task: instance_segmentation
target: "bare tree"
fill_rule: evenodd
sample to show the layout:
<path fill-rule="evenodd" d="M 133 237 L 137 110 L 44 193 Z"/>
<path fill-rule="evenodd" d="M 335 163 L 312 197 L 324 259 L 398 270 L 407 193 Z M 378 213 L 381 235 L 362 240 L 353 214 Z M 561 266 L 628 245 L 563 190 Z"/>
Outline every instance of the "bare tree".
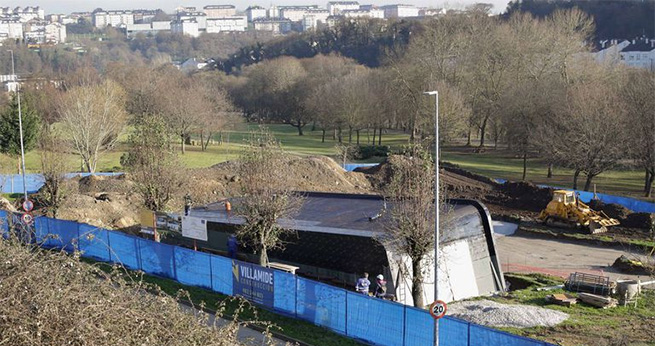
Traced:
<path fill-rule="evenodd" d="M 92 173 L 96 171 L 98 160 L 102 153 L 113 147 L 124 127 L 127 119 L 127 114 L 125 110 L 125 95 L 122 88 L 115 82 L 108 80 L 96 85 L 75 86 L 63 95 L 59 107 L 59 114 L 67 137 L 82 160 L 88 172 Z"/>
<path fill-rule="evenodd" d="M 235 207 L 237 214 L 245 219 L 245 223 L 237 230 L 237 235 L 244 243 L 252 246 L 259 255 L 259 264 L 265 266 L 268 262 L 268 250 L 279 248 L 283 248 L 282 235 L 293 231 L 278 224 L 280 219 L 290 219 L 298 212 L 303 202 L 302 196 L 288 188 L 279 184 L 283 180 L 285 155 L 276 139 L 266 130 L 260 130 L 260 132 L 252 133 L 247 150 L 241 156 L 239 174 L 241 181 L 242 194 L 239 202 Z"/>
<path fill-rule="evenodd" d="M 172 145 L 172 134 L 169 127 L 161 117 L 155 116 L 143 116 L 136 122 L 134 131 L 129 138 L 129 148 L 127 153 L 122 159 L 122 164 L 127 167 L 129 173 L 143 199 L 144 206 L 150 210 L 157 211 L 164 211 L 170 201 L 181 188 L 184 180 L 184 173 Z"/>
<path fill-rule="evenodd" d="M 41 161 L 41 173 L 44 179 L 44 184 L 39 193 L 40 202 L 44 205 L 49 214 L 56 219 L 58 211 L 62 204 L 66 196 L 65 174 L 69 171 L 67 165 L 67 153 L 65 149 L 67 147 L 64 142 L 53 134 L 52 130 L 46 127 L 41 136 L 39 142 Z"/>

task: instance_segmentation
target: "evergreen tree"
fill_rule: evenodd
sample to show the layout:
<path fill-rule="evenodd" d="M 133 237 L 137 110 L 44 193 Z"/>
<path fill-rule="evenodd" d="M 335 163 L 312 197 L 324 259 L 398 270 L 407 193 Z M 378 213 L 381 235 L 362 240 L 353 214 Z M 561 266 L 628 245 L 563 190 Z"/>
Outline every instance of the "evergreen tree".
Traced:
<path fill-rule="evenodd" d="M 9 103 L 0 114 L 0 153 L 8 155 L 15 158 L 19 157 L 21 153 L 21 148 L 19 128 L 19 107 L 17 94 L 13 94 Z M 41 120 L 38 114 L 25 100 L 21 100 L 22 122 L 24 151 L 28 152 L 34 149 L 37 144 L 40 128 Z"/>

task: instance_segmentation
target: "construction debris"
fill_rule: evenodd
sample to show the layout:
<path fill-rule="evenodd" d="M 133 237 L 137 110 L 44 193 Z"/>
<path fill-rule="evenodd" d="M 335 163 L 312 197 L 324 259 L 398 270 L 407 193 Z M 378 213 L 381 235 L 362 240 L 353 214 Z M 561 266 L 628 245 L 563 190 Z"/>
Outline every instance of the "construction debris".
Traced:
<path fill-rule="evenodd" d="M 577 303 L 577 298 L 573 296 L 565 294 L 554 294 L 552 295 L 547 295 L 545 298 L 546 302 L 569 307 Z"/>
<path fill-rule="evenodd" d="M 562 284 L 558 285 L 543 287 L 539 287 L 535 289 L 538 291 L 549 291 L 557 289 L 561 289 L 564 288 L 564 285 Z"/>
<path fill-rule="evenodd" d="M 534 306 L 510 304 L 503 304 L 487 300 L 475 300 L 452 303 L 448 309 L 448 314 L 467 321 L 492 327 L 503 327 L 526 328 L 538 326 L 554 326 L 568 319 L 569 315 L 563 312 Z"/>
<path fill-rule="evenodd" d="M 616 299 L 588 293 L 579 293 L 578 298 L 581 301 L 587 304 L 598 307 L 603 309 L 608 308 L 616 307 L 618 303 Z"/>
<path fill-rule="evenodd" d="M 611 282 L 609 277 L 577 272 L 576 272 L 571 274 L 565 284 L 565 289 L 575 292 L 586 292 L 594 294 L 598 294 L 604 296 L 608 296 L 612 293 L 615 283 Z"/>
<path fill-rule="evenodd" d="M 624 273 L 632 274 L 637 275 L 648 275 L 652 272 L 655 272 L 655 268 L 638 260 L 629 258 L 622 254 L 612 265 L 612 267 Z"/>

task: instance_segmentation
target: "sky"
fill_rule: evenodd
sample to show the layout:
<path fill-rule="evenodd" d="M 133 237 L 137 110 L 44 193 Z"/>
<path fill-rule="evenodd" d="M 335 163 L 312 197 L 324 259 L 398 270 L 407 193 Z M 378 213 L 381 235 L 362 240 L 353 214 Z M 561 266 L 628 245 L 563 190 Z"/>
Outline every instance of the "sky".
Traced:
<path fill-rule="evenodd" d="M 107 10 L 130 9 L 155 9 L 160 8 L 167 12 L 173 12 L 173 9 L 179 6 L 195 6 L 201 8 L 206 5 L 215 4 L 228 4 L 235 5 L 238 10 L 243 10 L 251 5 L 258 5 L 268 8 L 271 4 L 280 5 L 308 5 L 315 4 L 325 7 L 330 0 L 226 0 L 219 1 L 205 0 L 160 0 L 156 1 L 150 0 L 37 0 L 33 3 L 13 0 L 2 0 L 1 6 L 15 7 L 20 6 L 39 6 L 44 9 L 46 14 L 53 13 L 64 13 L 90 11 L 99 7 Z M 498 13 L 504 11 L 509 0 L 395 0 L 359 0 L 360 4 L 373 4 L 378 5 L 402 3 L 425 7 L 434 7 L 439 8 L 444 7 L 458 9 L 470 4 L 478 2 L 492 3 L 494 5 L 493 12 Z"/>

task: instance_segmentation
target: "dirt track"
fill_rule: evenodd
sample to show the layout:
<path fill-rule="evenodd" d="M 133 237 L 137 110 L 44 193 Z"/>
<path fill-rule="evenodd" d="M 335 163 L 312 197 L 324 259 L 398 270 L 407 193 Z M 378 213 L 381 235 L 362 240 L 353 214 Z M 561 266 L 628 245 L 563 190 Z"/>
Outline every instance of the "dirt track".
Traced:
<path fill-rule="evenodd" d="M 501 264 L 504 272 L 522 272 L 526 273 L 537 272 L 566 278 L 571 273 L 575 271 L 608 276 L 613 280 L 626 278 L 637 279 L 637 275 L 632 275 L 619 273 L 609 266 L 621 255 L 632 257 L 641 255 L 619 248 L 613 248 L 601 247 L 569 241 L 554 239 L 545 239 L 533 236 L 524 232 L 519 232 L 509 236 L 495 235 L 495 241 L 500 257 Z M 641 276 L 642 281 L 646 278 Z"/>

